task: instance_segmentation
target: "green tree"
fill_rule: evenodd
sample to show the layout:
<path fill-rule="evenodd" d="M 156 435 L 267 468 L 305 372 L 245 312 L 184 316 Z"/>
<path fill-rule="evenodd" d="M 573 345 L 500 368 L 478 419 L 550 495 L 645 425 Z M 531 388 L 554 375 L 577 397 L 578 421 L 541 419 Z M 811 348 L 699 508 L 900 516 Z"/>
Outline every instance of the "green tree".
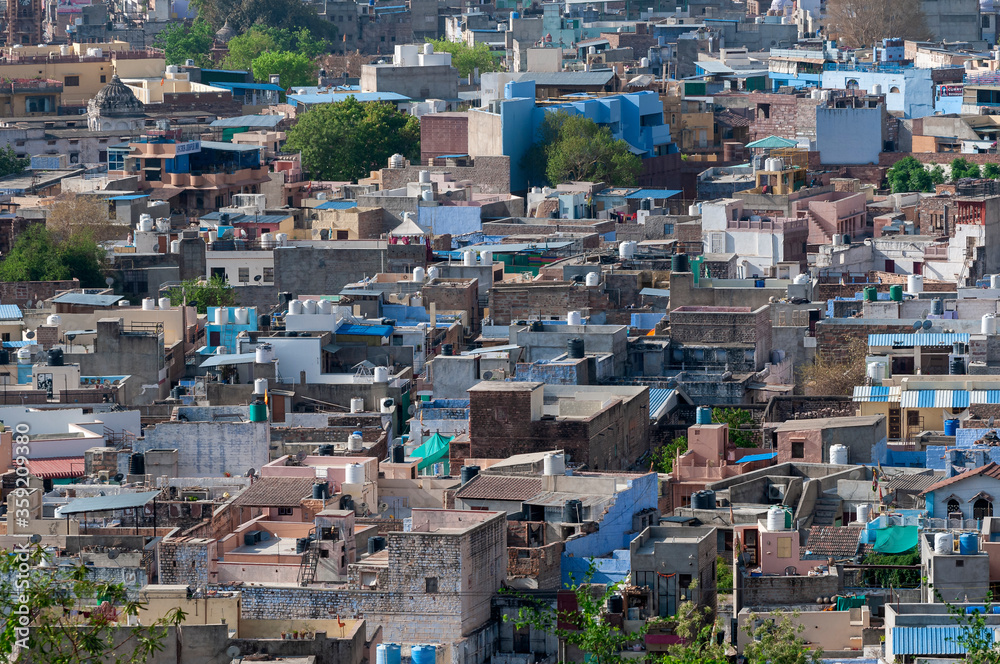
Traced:
<path fill-rule="evenodd" d="M 930 169 L 929 173 L 931 180 L 934 185 L 943 184 L 945 181 L 945 175 L 943 170 L 940 164 L 936 164 Z"/>
<path fill-rule="evenodd" d="M 721 620 L 717 618 L 713 620 L 711 610 L 707 607 L 699 608 L 689 601 L 678 607 L 677 615 L 671 622 L 673 626 L 672 632 L 683 639 L 683 643 L 673 645 L 669 647 L 667 657 L 662 659 L 664 664 L 723 664 L 728 662 L 726 647 L 719 642 L 719 635 L 723 632 Z"/>
<path fill-rule="evenodd" d="M 79 278 L 81 286 L 91 288 L 106 286 L 104 278 L 104 252 L 93 238 L 92 234 L 86 230 L 73 233 L 59 242 L 43 224 L 34 224 L 18 236 L 17 240 L 0 265 L 0 281 L 14 282 L 60 280 Z"/>
<path fill-rule="evenodd" d="M 744 409 L 732 408 L 713 408 L 712 413 L 713 421 L 729 425 L 729 440 L 738 448 L 752 448 L 757 447 L 754 434 L 741 428 L 742 425 L 751 425 L 755 422 L 750 412 Z"/>
<path fill-rule="evenodd" d="M 195 306 L 199 314 L 206 314 L 209 307 L 227 307 L 235 305 L 235 296 L 232 288 L 222 277 L 214 276 L 209 280 L 197 279 L 188 280 L 171 289 L 168 293 L 172 306 L 178 306 L 186 303 L 189 306 Z"/>
<path fill-rule="evenodd" d="M 301 151 L 304 166 L 314 178 L 328 180 L 355 180 L 369 176 L 372 170 L 383 168 L 391 155 L 399 153 L 412 160 L 419 159 L 419 122 L 417 118 L 398 111 L 394 105 L 377 102 L 359 102 L 351 96 L 340 102 L 315 106 L 300 116 L 294 126 L 287 132 L 289 148 Z"/>
<path fill-rule="evenodd" d="M 9 550 L 0 559 L 0 592 L 5 599 L 3 611 L 7 618 L 0 634 L 0 660 L 7 662 L 46 662 L 50 664 L 77 664 L 81 662 L 102 662 L 106 664 L 141 664 L 163 649 L 168 627 L 180 624 L 185 618 L 184 612 L 176 608 L 152 624 L 138 625 L 135 619 L 144 605 L 130 598 L 125 585 L 97 580 L 85 566 L 64 567 L 53 564 L 44 550 L 34 544 Z M 16 493 L 24 489 L 15 489 L 15 501 L 22 498 Z M 87 609 L 86 617 L 80 609 Z"/>
<path fill-rule="evenodd" d="M 687 451 L 688 442 L 686 436 L 677 436 L 669 443 L 662 446 L 652 454 L 652 469 L 659 473 L 670 474 L 672 471 L 675 459 L 678 453 L 682 454 Z"/>
<path fill-rule="evenodd" d="M 190 5 L 198 11 L 199 17 L 212 25 L 214 30 L 221 28 L 226 21 L 238 33 L 244 33 L 253 26 L 260 25 L 296 31 L 303 28 L 309 29 L 313 35 L 333 41 L 337 31 L 335 24 L 320 17 L 313 6 L 298 0 L 192 0 Z"/>
<path fill-rule="evenodd" d="M 265 53 L 286 51 L 295 52 L 312 60 L 327 51 L 330 45 L 326 39 L 314 37 L 310 29 L 302 28 L 294 32 L 288 29 L 254 24 L 248 31 L 231 39 L 227 45 L 228 53 L 223 63 L 224 68 L 250 71 L 254 60 Z"/>
<path fill-rule="evenodd" d="M 887 588 L 891 586 L 895 588 L 912 588 L 919 587 L 921 578 L 919 570 L 893 569 L 867 569 L 864 573 L 864 581 L 867 586 Z M 870 565 L 904 565 L 909 566 L 921 564 L 921 555 L 915 546 L 913 550 L 898 554 L 886 554 L 871 552 L 864 557 L 863 564 Z"/>
<path fill-rule="evenodd" d="M 969 162 L 964 158 L 955 158 L 950 165 L 950 169 L 951 179 L 953 182 L 964 178 L 977 178 L 981 177 L 979 166 Z"/>
<path fill-rule="evenodd" d="M 452 42 L 445 38 L 426 40 L 433 45 L 436 52 L 444 52 L 452 54 L 452 65 L 457 68 L 460 76 L 466 77 L 473 73 L 477 67 L 480 73 L 493 72 L 500 70 L 500 61 L 490 50 L 486 44 L 480 43 L 470 46 L 463 42 Z"/>
<path fill-rule="evenodd" d="M 974 610 L 967 613 L 964 607 L 954 605 L 946 601 L 939 591 L 932 587 L 937 600 L 945 604 L 953 622 L 959 627 L 959 635 L 948 639 L 957 645 L 959 649 L 966 651 L 963 660 L 966 664 L 997 664 L 1000 660 L 1000 644 L 994 639 L 994 627 L 986 622 L 985 616 L 991 614 L 994 606 L 992 601 L 993 597 L 992 591 L 987 593 L 985 605 L 981 610 Z"/>
<path fill-rule="evenodd" d="M 982 172 L 982 177 L 990 179 L 1000 179 L 1000 166 L 996 163 L 991 162 L 983 165 Z"/>
<path fill-rule="evenodd" d="M 786 614 L 780 611 L 774 611 L 766 618 L 762 618 L 756 614 L 750 614 L 744 628 L 745 633 L 751 637 L 751 641 L 744 649 L 744 656 L 749 664 L 818 664 L 822 658 L 822 650 L 809 648 L 800 635 L 805 626 L 795 624 L 791 618 L 797 614 Z"/>
<path fill-rule="evenodd" d="M 213 66 L 209 53 L 214 37 L 214 30 L 208 22 L 197 17 L 190 26 L 180 23 L 173 24 L 157 34 L 154 40 L 155 46 L 164 50 L 167 64 L 182 64 L 188 59 L 194 60 L 197 66 L 208 68 Z"/>
<path fill-rule="evenodd" d="M 544 180 L 554 186 L 567 181 L 598 181 L 617 186 L 631 186 L 635 184 L 642 169 L 642 160 L 630 151 L 627 141 L 614 139 L 609 128 L 596 124 L 592 119 L 562 111 L 547 113 L 539 129 L 536 142 L 525 156 L 523 163 L 529 174 L 529 179 L 534 183 Z"/>
<path fill-rule="evenodd" d="M 279 51 L 277 52 L 265 52 L 252 61 L 252 70 L 255 79 L 260 82 L 265 82 L 269 80 L 270 75 L 277 74 L 280 78 L 280 85 L 287 87 L 306 85 L 315 85 L 317 69 L 315 61 L 301 54 L 287 51 Z"/>
<path fill-rule="evenodd" d="M 900 193 L 918 191 L 931 191 L 933 187 L 933 181 L 931 176 L 920 161 L 913 157 L 906 157 L 895 163 L 887 173 L 887 180 L 893 193 Z"/>
<path fill-rule="evenodd" d="M 24 158 L 18 158 L 14 149 L 9 144 L 0 150 L 0 177 L 5 177 L 9 175 L 14 175 L 22 173 L 30 164 L 30 159 Z"/>

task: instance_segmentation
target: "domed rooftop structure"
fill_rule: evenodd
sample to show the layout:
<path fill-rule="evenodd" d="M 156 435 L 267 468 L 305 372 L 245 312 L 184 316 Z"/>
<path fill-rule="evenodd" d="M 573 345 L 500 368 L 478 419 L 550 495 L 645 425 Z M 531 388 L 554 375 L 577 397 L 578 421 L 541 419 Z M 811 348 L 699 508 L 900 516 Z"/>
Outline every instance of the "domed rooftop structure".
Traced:
<path fill-rule="evenodd" d="M 123 83 L 117 74 L 114 74 L 110 83 L 100 90 L 88 105 L 89 108 L 99 111 L 101 116 L 126 116 L 143 115 L 145 111 L 144 105 L 135 95 L 130 88 Z"/>
<path fill-rule="evenodd" d="M 236 32 L 229 24 L 227 20 L 224 24 L 215 34 L 216 41 L 225 44 L 227 43 L 236 36 Z"/>

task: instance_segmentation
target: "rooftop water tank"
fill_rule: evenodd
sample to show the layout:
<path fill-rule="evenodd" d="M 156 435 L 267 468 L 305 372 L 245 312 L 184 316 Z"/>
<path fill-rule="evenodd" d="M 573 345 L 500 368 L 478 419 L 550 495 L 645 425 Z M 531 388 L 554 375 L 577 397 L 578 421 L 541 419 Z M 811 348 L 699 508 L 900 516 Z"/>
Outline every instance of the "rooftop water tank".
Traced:
<path fill-rule="evenodd" d="M 413 282 L 418 283 L 424 282 L 425 278 L 425 272 L 424 268 L 418 266 L 413 269 Z"/>
<path fill-rule="evenodd" d="M 243 307 L 237 307 L 234 312 L 234 318 L 235 324 L 240 325 L 247 325 L 249 320 L 249 313 L 247 308 Z"/>
<path fill-rule="evenodd" d="M 462 466 L 460 470 L 460 476 L 461 484 L 464 485 L 473 479 L 479 473 L 480 467 L 476 465 L 472 465 L 468 466 Z"/>
<path fill-rule="evenodd" d="M 171 308 L 171 301 L 169 297 L 164 297 L 158 299 L 158 305 L 159 309 L 163 310 L 167 310 Z"/>
<path fill-rule="evenodd" d="M 272 233 L 263 233 L 260 238 L 260 244 L 262 249 L 273 249 L 277 243 L 275 237 Z"/>
<path fill-rule="evenodd" d="M 19 364 L 30 364 L 32 357 L 32 353 L 30 349 L 26 347 L 22 347 L 17 350 L 16 357 Z"/>
<path fill-rule="evenodd" d="M 215 324 L 222 326 L 228 324 L 229 320 L 229 311 L 227 307 L 217 307 L 215 310 Z"/>
<path fill-rule="evenodd" d="M 849 461 L 849 448 L 843 445 L 835 444 L 830 447 L 829 455 L 830 457 L 830 463 L 836 465 L 847 465 Z"/>
<path fill-rule="evenodd" d="M 411 660 L 412 664 L 436 664 L 436 647 L 433 645 L 415 645 L 411 647 Z"/>
<path fill-rule="evenodd" d="M 259 364 L 267 364 L 273 361 L 273 350 L 271 346 L 267 344 L 261 344 L 256 347 L 255 352 L 255 362 Z"/>
<path fill-rule="evenodd" d="M 585 344 L 583 339 L 579 338 L 570 338 L 567 343 L 567 354 L 570 359 L 580 359 L 585 357 Z"/>
<path fill-rule="evenodd" d="M 696 409 L 696 425 L 708 425 L 712 423 L 712 408 L 701 406 Z"/>
<path fill-rule="evenodd" d="M 428 42 L 423 44 L 423 55 L 429 55 L 434 53 L 434 48 L 433 44 Z"/>
<path fill-rule="evenodd" d="M 46 319 L 46 325 L 51 326 L 59 326 L 61 323 L 61 317 L 56 314 L 51 314 Z"/>
<path fill-rule="evenodd" d="M 359 452 L 363 450 L 363 440 L 362 435 L 358 432 L 353 432 L 348 438 L 348 450 L 352 452 Z"/>
<path fill-rule="evenodd" d="M 491 266 L 493 263 L 493 255 L 491 251 L 484 251 L 480 253 L 480 261 L 481 265 L 486 266 Z"/>
<path fill-rule="evenodd" d="M 56 367 L 64 365 L 64 361 L 63 350 L 60 348 L 53 348 L 48 351 L 47 356 L 47 365 Z"/>
<path fill-rule="evenodd" d="M 440 270 L 437 266 L 432 266 L 427 269 L 427 280 L 434 280 L 440 277 Z"/>
<path fill-rule="evenodd" d="M 800 273 L 793 278 L 793 283 L 797 285 L 803 285 L 808 284 L 811 280 L 809 274 Z"/>
<path fill-rule="evenodd" d="M 156 301 L 152 298 L 144 298 L 141 303 L 141 307 L 143 311 L 150 311 L 155 310 L 156 306 Z"/>
<path fill-rule="evenodd" d="M 294 315 L 302 314 L 304 310 L 302 301 L 298 300 L 293 300 L 289 302 L 289 306 L 288 313 Z"/>
<path fill-rule="evenodd" d="M 952 533 L 936 533 L 934 537 L 934 552 L 938 555 L 951 555 L 954 551 L 954 538 Z"/>
<path fill-rule="evenodd" d="M 345 479 L 345 483 L 350 484 L 364 484 L 365 480 L 364 466 L 360 463 L 351 463 L 346 466 Z M 351 451 L 360 451 L 360 446 L 359 448 Z"/>
<path fill-rule="evenodd" d="M 288 233 L 277 233 L 275 236 L 276 245 L 280 247 L 287 246 L 288 238 Z"/>
<path fill-rule="evenodd" d="M 981 326 L 981 333 L 984 335 L 995 335 L 997 330 L 996 315 L 994 314 L 987 314 L 982 317 Z"/>
<path fill-rule="evenodd" d="M 699 509 L 708 510 L 716 508 L 716 496 L 714 491 L 710 490 L 703 490 L 692 493 L 691 497 L 691 507 L 694 509 Z"/>
<path fill-rule="evenodd" d="M 567 313 L 567 325 L 582 325 L 582 317 L 580 311 L 571 311 Z"/>
<path fill-rule="evenodd" d="M 180 240 L 172 240 L 170 243 L 170 253 L 175 254 L 179 254 L 180 252 L 181 243 Z"/>
<path fill-rule="evenodd" d="M 907 277 L 907 292 L 914 294 L 923 292 L 923 276 L 914 274 Z"/>
<path fill-rule="evenodd" d="M 466 250 L 468 251 L 463 252 L 463 266 L 476 266 L 476 253 L 470 250 Z"/>
<path fill-rule="evenodd" d="M 586 274 L 585 281 L 585 285 L 589 287 L 598 286 L 600 282 L 600 274 L 595 271 L 591 271 Z"/>
<path fill-rule="evenodd" d="M 333 312 L 333 301 L 326 299 L 322 299 L 317 302 L 317 313 L 325 315 L 331 315 Z"/>
<path fill-rule="evenodd" d="M 857 509 L 857 521 L 861 523 L 867 523 L 870 519 L 871 507 L 867 504 L 860 504 Z"/>
<path fill-rule="evenodd" d="M 565 474 L 565 456 L 561 453 L 547 453 L 543 458 L 543 474 L 547 476 L 560 476 Z"/>
<path fill-rule="evenodd" d="M 387 383 L 389 379 L 389 373 L 388 368 L 379 366 L 374 369 L 374 383 Z"/>
<path fill-rule="evenodd" d="M 254 390 L 253 394 L 258 395 L 263 395 L 267 393 L 268 385 L 268 380 L 265 378 L 260 378 L 254 380 Z"/>
<path fill-rule="evenodd" d="M 974 555 L 978 553 L 979 545 L 979 536 L 974 533 L 964 533 L 959 536 L 959 553 L 962 555 Z"/>
<path fill-rule="evenodd" d="M 990 287 L 994 289 L 1000 289 L 1000 274 L 990 275 Z"/>
<path fill-rule="evenodd" d="M 582 502 L 578 499 L 571 499 L 564 502 L 563 513 L 563 523 L 578 523 L 582 522 Z"/>
<path fill-rule="evenodd" d="M 424 184 L 431 182 L 431 174 L 429 170 L 420 170 L 418 176 L 418 182 Z"/>
<path fill-rule="evenodd" d="M 624 241 L 619 244 L 619 255 L 621 259 L 629 259 L 633 257 L 635 253 L 635 244 L 628 241 Z"/>
<path fill-rule="evenodd" d="M 359 397 L 355 397 L 350 399 L 350 413 L 359 413 L 364 412 L 364 399 Z"/>
<path fill-rule="evenodd" d="M 404 168 L 405 164 L 405 157 L 401 154 L 397 153 L 392 155 L 389 159 L 389 168 L 394 169 L 399 169 Z"/>
<path fill-rule="evenodd" d="M 315 300 L 310 299 L 302 302 L 303 306 L 303 310 L 305 314 L 309 314 L 311 315 L 317 313 L 317 305 Z"/>
<path fill-rule="evenodd" d="M 782 531 L 786 529 L 785 525 L 786 521 L 786 511 L 781 507 L 776 505 L 769 508 L 766 519 L 766 526 L 768 531 L 773 532 Z"/>
<path fill-rule="evenodd" d="M 382 643 L 377 646 L 376 653 L 376 664 L 401 664 L 401 649 L 400 645 L 393 643 Z"/>

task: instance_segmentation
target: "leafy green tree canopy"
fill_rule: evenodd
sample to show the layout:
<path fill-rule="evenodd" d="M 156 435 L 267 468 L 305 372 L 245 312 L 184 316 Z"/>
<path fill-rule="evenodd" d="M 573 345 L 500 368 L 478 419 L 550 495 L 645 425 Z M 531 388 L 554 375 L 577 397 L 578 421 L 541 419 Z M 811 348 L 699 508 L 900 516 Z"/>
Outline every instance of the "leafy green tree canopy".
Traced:
<path fill-rule="evenodd" d="M 304 168 L 315 178 L 331 180 L 356 180 L 369 176 L 371 171 L 385 167 L 390 156 L 399 153 L 412 160 L 419 159 L 419 119 L 399 111 L 392 104 L 377 102 L 359 102 L 351 96 L 339 102 L 315 106 L 298 117 L 296 124 L 287 131 L 287 145 L 292 149 L 301 151 Z"/>
<path fill-rule="evenodd" d="M 933 190 L 933 181 L 931 175 L 924 167 L 922 163 L 913 157 L 906 157 L 895 163 L 887 173 L 887 180 L 893 193 L 918 192 L 927 192 Z"/>
<path fill-rule="evenodd" d="M 232 288 L 222 277 L 214 276 L 209 280 L 192 279 L 182 282 L 180 286 L 172 288 L 168 294 L 172 306 L 179 306 L 185 304 L 196 307 L 198 313 L 207 314 L 208 307 L 227 307 L 235 305 L 235 296 Z"/>
<path fill-rule="evenodd" d="M 990 179 L 1000 179 L 1000 167 L 997 163 L 989 162 L 991 163 L 984 164 L 982 168 L 982 177 Z"/>
<path fill-rule="evenodd" d="M 964 158 L 955 158 L 950 165 L 951 180 L 956 181 L 965 178 L 981 178 L 980 169 L 978 165 L 970 163 Z"/>
<path fill-rule="evenodd" d="M 686 436 L 679 436 L 674 438 L 671 442 L 661 447 L 652 454 L 652 469 L 659 473 L 670 474 L 672 471 L 677 452 L 681 454 L 687 451 L 688 443 Z"/>
<path fill-rule="evenodd" d="M 744 628 L 745 633 L 752 638 L 746 646 L 743 653 L 748 664 L 819 664 L 823 654 L 821 649 L 810 649 L 800 635 L 804 630 L 804 626 L 793 622 L 792 617 L 798 614 L 786 614 L 776 610 L 764 619 L 756 614 L 750 614 Z"/>
<path fill-rule="evenodd" d="M 335 24 L 320 17 L 313 6 L 298 0 L 192 0 L 190 5 L 198 11 L 199 17 L 212 25 L 214 30 L 221 28 L 227 21 L 232 29 L 239 33 L 247 32 L 252 26 L 259 25 L 296 31 L 305 27 L 318 37 L 334 42 L 337 31 Z"/>
<path fill-rule="evenodd" d="M 753 433 L 741 428 L 742 425 L 750 425 L 754 422 L 751 413 L 747 410 L 735 408 L 713 408 L 712 413 L 713 421 L 729 425 L 729 439 L 737 448 L 753 448 L 757 446 Z"/>
<path fill-rule="evenodd" d="M 17 241 L 0 264 L 0 281 L 16 282 L 79 279 L 82 287 L 106 287 L 103 269 L 104 253 L 91 234 L 86 231 L 73 232 L 64 241 L 57 241 L 51 232 L 43 224 L 34 224 L 18 236 Z"/>
<path fill-rule="evenodd" d="M 298 53 L 310 59 L 314 59 L 328 50 L 330 45 L 326 39 L 314 37 L 312 32 L 307 27 L 294 31 L 288 29 L 262 25 L 254 25 L 246 32 L 231 39 L 227 45 L 228 53 L 223 63 L 224 68 L 251 71 L 253 61 L 266 52 L 290 51 Z"/>
<path fill-rule="evenodd" d="M 526 155 L 524 163 L 533 184 L 544 180 L 554 186 L 567 181 L 601 181 L 614 186 L 634 186 L 642 169 L 642 160 L 630 151 L 627 141 L 614 139 L 609 128 L 599 125 L 589 118 L 560 110 L 548 113 L 540 126 L 536 142 Z"/>
<path fill-rule="evenodd" d="M 213 66 L 209 54 L 214 38 L 214 31 L 210 23 L 198 18 L 189 26 L 179 22 L 171 25 L 156 35 L 154 42 L 155 46 L 164 50 L 166 64 L 182 64 L 188 59 L 194 60 L 197 66 L 209 68 Z"/>
<path fill-rule="evenodd" d="M 309 85 L 315 85 L 316 81 L 317 66 L 314 60 L 302 54 L 288 51 L 264 52 L 252 61 L 252 69 L 255 80 L 259 82 L 268 82 L 270 75 L 278 74 L 280 78 L 280 85 L 286 88 L 294 86 Z"/>
<path fill-rule="evenodd" d="M 96 579 L 85 566 L 39 565 L 49 555 L 37 545 L 5 551 L 0 560 L 0 592 L 5 599 L 6 619 L 0 633 L 0 660 L 7 662 L 46 662 L 50 664 L 77 664 L 81 662 L 102 662 L 106 664 L 140 664 L 155 658 L 156 653 L 163 651 L 167 628 L 183 623 L 186 614 L 178 608 L 172 609 L 162 618 L 141 626 L 136 620 L 143 603 L 131 599 L 126 585 Z M 20 489 L 15 489 L 15 499 L 20 500 Z M 90 609 L 86 617 L 80 609 Z"/>
<path fill-rule="evenodd" d="M 15 151 L 12 146 L 8 145 L 0 150 L 0 177 L 4 177 L 21 173 L 30 165 L 30 159 L 24 158 L 18 158 Z"/>
<path fill-rule="evenodd" d="M 492 53 L 487 45 L 483 43 L 478 43 L 474 46 L 470 46 L 463 42 L 453 42 L 441 37 L 441 39 L 426 40 L 433 45 L 436 52 L 444 52 L 452 54 L 452 65 L 457 68 L 460 76 L 466 77 L 473 73 L 477 67 L 480 73 L 494 72 L 499 70 L 500 66 L 499 58 Z"/>

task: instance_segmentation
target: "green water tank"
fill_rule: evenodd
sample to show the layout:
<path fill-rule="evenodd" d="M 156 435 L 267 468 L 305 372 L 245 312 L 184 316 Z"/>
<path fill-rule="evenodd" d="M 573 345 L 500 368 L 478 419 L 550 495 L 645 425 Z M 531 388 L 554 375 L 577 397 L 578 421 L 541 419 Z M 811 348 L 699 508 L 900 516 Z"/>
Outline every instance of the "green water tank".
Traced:
<path fill-rule="evenodd" d="M 903 291 L 903 285 L 891 285 L 890 288 L 890 300 L 898 302 L 902 301 Z"/>
<path fill-rule="evenodd" d="M 251 422 L 261 422 L 267 420 L 267 406 L 263 403 L 251 403 L 249 406 L 249 417 Z"/>
<path fill-rule="evenodd" d="M 874 287 L 866 287 L 864 290 L 864 297 L 865 301 L 872 302 L 877 301 L 877 289 Z"/>

